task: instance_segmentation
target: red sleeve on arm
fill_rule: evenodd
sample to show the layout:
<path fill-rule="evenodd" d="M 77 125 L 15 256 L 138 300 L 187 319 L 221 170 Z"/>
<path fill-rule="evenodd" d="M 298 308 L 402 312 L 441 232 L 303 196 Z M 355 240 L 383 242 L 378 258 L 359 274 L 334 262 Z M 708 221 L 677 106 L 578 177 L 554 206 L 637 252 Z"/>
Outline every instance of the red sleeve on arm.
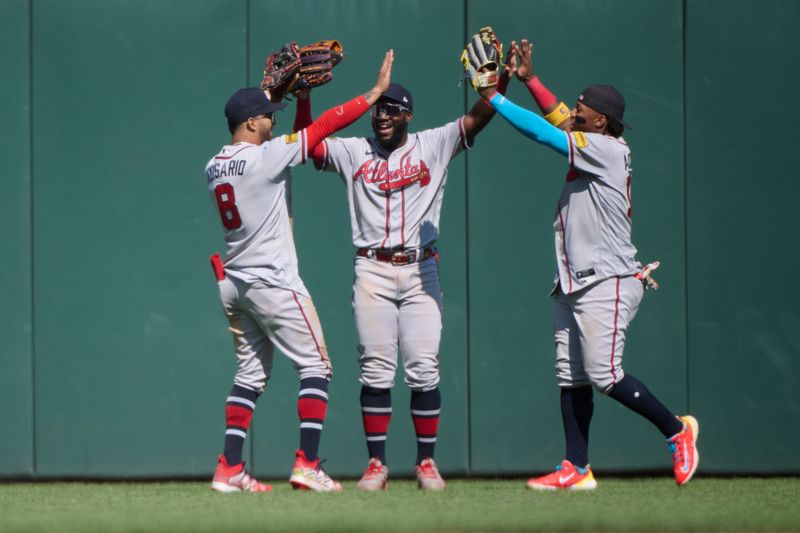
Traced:
<path fill-rule="evenodd" d="M 309 154 L 313 160 L 317 169 L 323 169 L 323 165 L 325 164 L 325 151 L 326 149 L 324 140 L 320 142 L 309 151 Z"/>
<path fill-rule="evenodd" d="M 295 121 L 294 122 L 293 131 L 297 132 L 309 126 L 313 121 L 311 110 L 311 105 L 310 96 L 304 99 L 297 98 Z"/>
<path fill-rule="evenodd" d="M 537 104 L 542 112 L 558 102 L 557 98 L 543 85 L 537 76 L 534 76 L 531 80 L 525 83 L 534 99 L 536 100 Z"/>
<path fill-rule="evenodd" d="M 508 83 L 510 78 L 507 78 L 501 75 L 497 82 L 496 89 L 497 92 L 505 96 L 508 85 Z"/>
<path fill-rule="evenodd" d="M 307 145 L 309 153 L 314 154 L 314 148 L 326 137 L 342 129 L 356 121 L 359 118 L 370 108 L 369 104 L 363 96 L 360 96 L 330 110 L 325 111 L 318 119 L 305 129 L 307 141 Z"/>

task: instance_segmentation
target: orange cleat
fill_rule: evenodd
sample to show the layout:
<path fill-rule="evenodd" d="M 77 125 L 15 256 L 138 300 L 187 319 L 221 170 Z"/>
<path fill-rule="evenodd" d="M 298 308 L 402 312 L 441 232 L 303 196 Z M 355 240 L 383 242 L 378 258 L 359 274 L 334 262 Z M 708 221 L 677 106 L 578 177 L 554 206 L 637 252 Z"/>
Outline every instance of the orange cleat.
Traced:
<path fill-rule="evenodd" d="M 680 486 L 689 482 L 693 476 L 699 464 L 699 454 L 696 447 L 696 443 L 699 433 L 699 425 L 697 421 L 694 417 L 688 415 L 679 418 L 683 422 L 684 426 L 683 430 L 679 433 L 668 439 L 668 448 L 672 455 L 674 466 L 675 482 Z"/>
<path fill-rule="evenodd" d="M 590 468 L 588 466 L 584 469 L 579 468 L 574 465 L 568 460 L 563 460 L 554 472 L 540 477 L 529 479 L 527 483 L 528 488 L 536 490 L 593 490 L 597 487 L 597 483 Z"/>
<path fill-rule="evenodd" d="M 225 493 L 238 492 L 269 492 L 273 489 L 270 485 L 259 482 L 246 471 L 243 463 L 231 466 L 227 462 L 224 455 L 220 455 L 211 486 L 212 490 Z"/>

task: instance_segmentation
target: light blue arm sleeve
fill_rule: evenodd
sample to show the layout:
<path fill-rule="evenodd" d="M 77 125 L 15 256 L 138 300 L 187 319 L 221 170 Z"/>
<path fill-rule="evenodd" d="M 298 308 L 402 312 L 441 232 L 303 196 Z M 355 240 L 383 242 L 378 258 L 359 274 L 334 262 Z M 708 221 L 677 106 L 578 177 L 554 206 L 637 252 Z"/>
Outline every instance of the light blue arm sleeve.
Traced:
<path fill-rule="evenodd" d="M 504 118 L 515 128 L 526 136 L 542 144 L 551 148 L 562 155 L 567 156 L 569 151 L 568 140 L 566 132 L 554 126 L 538 115 L 526 109 L 515 104 L 497 92 L 491 99 L 490 103 L 500 115 Z"/>

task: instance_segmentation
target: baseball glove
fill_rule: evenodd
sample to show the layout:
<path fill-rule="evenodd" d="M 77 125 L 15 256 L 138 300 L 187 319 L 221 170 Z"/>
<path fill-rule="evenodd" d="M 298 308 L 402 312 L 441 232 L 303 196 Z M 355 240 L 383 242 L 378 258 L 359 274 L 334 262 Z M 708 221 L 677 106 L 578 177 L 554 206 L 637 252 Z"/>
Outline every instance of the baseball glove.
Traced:
<path fill-rule="evenodd" d="M 300 51 L 296 42 L 292 41 L 284 45 L 280 50 L 271 52 L 266 61 L 263 80 L 261 86 L 261 88 L 269 92 L 270 96 L 273 100 L 280 100 L 289 93 L 293 91 L 298 80 L 298 75 L 301 65 Z"/>
<path fill-rule="evenodd" d="M 479 33 L 474 34 L 462 53 L 461 61 L 474 89 L 493 87 L 497 85 L 498 78 L 503 56 L 502 46 L 491 27 L 487 26 L 480 29 Z"/>
<path fill-rule="evenodd" d="M 296 91 L 313 88 L 329 82 L 333 77 L 332 69 L 341 62 L 344 57 L 343 47 L 338 40 L 320 40 L 299 49 L 300 59 L 300 78 L 295 88 Z"/>

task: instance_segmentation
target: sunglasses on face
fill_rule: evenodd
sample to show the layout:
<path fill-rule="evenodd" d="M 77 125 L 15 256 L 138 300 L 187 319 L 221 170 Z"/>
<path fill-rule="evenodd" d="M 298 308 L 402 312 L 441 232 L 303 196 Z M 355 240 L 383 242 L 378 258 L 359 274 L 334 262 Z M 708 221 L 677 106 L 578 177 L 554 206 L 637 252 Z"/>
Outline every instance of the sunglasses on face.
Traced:
<path fill-rule="evenodd" d="M 400 115 L 403 111 L 408 113 L 409 109 L 401 104 L 389 102 L 379 102 L 372 107 L 372 116 L 375 118 L 383 114 L 392 117 Z"/>
<path fill-rule="evenodd" d="M 270 120 L 271 120 L 273 128 L 277 123 L 277 120 L 274 113 L 265 113 L 267 114 L 262 114 L 255 117 L 253 118 L 258 118 L 258 119 L 262 118 L 266 118 Z"/>

